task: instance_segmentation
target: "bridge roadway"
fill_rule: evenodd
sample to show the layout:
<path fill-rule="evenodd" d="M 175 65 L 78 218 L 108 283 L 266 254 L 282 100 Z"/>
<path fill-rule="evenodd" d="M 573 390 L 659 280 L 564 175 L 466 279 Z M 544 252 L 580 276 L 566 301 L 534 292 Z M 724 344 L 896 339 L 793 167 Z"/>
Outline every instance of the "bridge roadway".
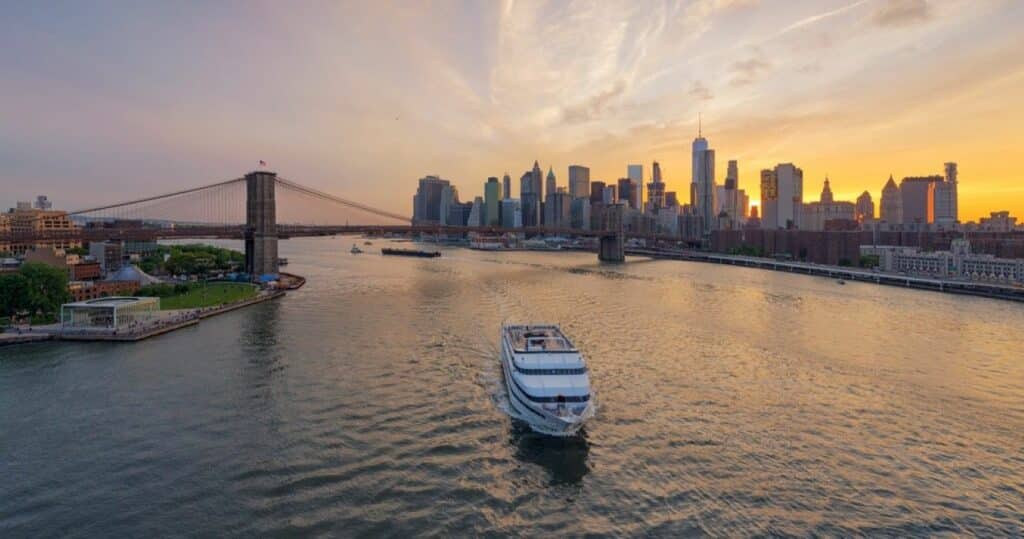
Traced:
<path fill-rule="evenodd" d="M 25 243 L 49 240 L 76 240 L 88 242 L 115 240 L 143 241 L 163 239 L 198 238 L 245 239 L 246 225 L 178 225 L 173 227 L 85 227 L 68 230 L 17 232 L 0 232 L 0 242 Z M 367 225 L 323 226 L 277 224 L 277 235 L 279 239 L 336 235 L 385 234 L 462 234 L 470 232 L 493 234 L 516 233 L 530 235 L 544 234 L 596 238 L 614 236 L 615 232 L 565 228 L 531 227 L 510 229 L 498 227 L 464 227 L 425 225 Z M 680 239 L 665 235 L 624 232 L 624 238 L 638 238 L 654 241 L 678 241 Z"/>

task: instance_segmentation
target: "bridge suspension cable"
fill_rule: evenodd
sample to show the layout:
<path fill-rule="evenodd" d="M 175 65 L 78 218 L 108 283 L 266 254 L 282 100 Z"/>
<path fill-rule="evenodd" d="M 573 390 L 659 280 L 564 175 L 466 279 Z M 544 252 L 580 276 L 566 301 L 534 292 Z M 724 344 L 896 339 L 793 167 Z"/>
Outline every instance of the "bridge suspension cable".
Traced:
<path fill-rule="evenodd" d="M 281 187 L 294 192 L 310 196 L 322 200 L 338 204 L 363 211 L 373 215 L 407 223 L 411 221 L 411 217 L 378 209 L 356 202 L 339 197 L 311 188 L 302 185 L 287 179 L 281 177 L 277 177 L 277 184 Z"/>
<path fill-rule="evenodd" d="M 143 221 L 196 225 L 238 225 L 246 223 L 247 181 L 244 176 L 210 184 L 142 198 L 72 211 L 67 215 L 80 222 Z M 406 225 L 412 220 L 407 216 L 382 210 L 348 199 L 337 196 L 276 176 L 276 221 L 281 224 L 330 226 L 349 225 L 371 225 L 397 221 Z"/>
<path fill-rule="evenodd" d="M 68 212 L 68 216 L 75 216 L 90 213 L 95 213 L 144 203 L 154 201 L 171 198 L 227 185 L 244 182 L 246 178 L 235 178 L 233 179 L 202 186 L 165 194 L 148 197 L 135 200 L 91 208 Z"/>

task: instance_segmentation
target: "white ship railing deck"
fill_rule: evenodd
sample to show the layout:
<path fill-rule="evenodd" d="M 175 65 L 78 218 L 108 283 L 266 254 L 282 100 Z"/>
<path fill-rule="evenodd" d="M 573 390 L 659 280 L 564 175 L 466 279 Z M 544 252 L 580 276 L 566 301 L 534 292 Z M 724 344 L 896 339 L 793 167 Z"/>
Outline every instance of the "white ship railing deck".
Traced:
<path fill-rule="evenodd" d="M 563 334 L 558 326 L 550 325 L 536 325 L 530 326 L 520 325 L 504 326 L 505 335 L 514 351 L 520 353 L 541 353 L 578 352 L 571 341 Z"/>

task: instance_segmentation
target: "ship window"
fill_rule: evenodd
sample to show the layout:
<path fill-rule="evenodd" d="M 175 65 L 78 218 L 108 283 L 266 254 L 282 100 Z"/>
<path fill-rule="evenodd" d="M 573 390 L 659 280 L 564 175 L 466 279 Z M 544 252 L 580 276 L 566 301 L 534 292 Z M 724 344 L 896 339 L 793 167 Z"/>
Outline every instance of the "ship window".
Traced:
<path fill-rule="evenodd" d="M 575 396 L 541 397 L 531 395 L 527 392 L 513 379 L 513 382 L 518 390 L 528 399 L 533 402 L 540 403 L 552 403 L 559 402 L 569 403 L 588 402 L 590 398 L 590 395 Z M 560 401 L 559 398 L 564 399 Z"/>
<path fill-rule="evenodd" d="M 526 375 L 578 375 L 587 373 L 587 367 L 575 368 L 567 368 L 541 369 L 523 368 L 515 365 L 515 370 L 520 373 Z"/>

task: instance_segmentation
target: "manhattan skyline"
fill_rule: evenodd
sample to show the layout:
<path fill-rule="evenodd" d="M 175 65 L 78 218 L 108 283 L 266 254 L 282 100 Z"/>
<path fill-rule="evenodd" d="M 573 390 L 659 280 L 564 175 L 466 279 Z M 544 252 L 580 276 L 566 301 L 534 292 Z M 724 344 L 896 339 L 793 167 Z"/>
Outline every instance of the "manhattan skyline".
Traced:
<path fill-rule="evenodd" d="M 134 197 L 233 177 L 263 159 L 283 175 L 387 209 L 405 210 L 409 183 L 429 172 L 449 179 L 467 195 L 478 195 L 485 179 L 510 171 L 514 178 L 537 159 L 564 182 L 569 164 L 589 166 L 591 179 L 610 183 L 626 175 L 625 164 L 660 162 L 668 191 L 689 192 L 690 145 L 697 132 L 697 113 L 703 113 L 705 134 L 721 163 L 737 158 L 741 183 L 756 205 L 758 171 L 785 162 L 797 162 L 812 187 L 828 176 L 837 199 L 852 200 L 866 189 L 877 202 L 886 179 L 942 173 L 941 162 L 956 161 L 960 168 L 960 215 L 965 222 L 999 209 L 1024 214 L 1024 176 L 1011 158 L 1023 143 L 1024 39 L 1015 30 L 1024 20 L 1021 3 L 912 0 L 772 3 L 744 0 L 671 3 L 568 5 L 559 3 L 441 4 L 429 12 L 402 6 L 331 6 L 316 10 L 260 4 L 197 6 L 82 4 L 56 11 L 40 5 L 11 5 L 2 25 L 0 64 L 5 74 L 0 152 L 10 204 L 44 192 L 66 209 L 105 200 L 111 191 Z M 719 166 L 715 180 L 722 184 L 726 170 Z M 458 29 L 442 36 L 437 27 Z"/>

